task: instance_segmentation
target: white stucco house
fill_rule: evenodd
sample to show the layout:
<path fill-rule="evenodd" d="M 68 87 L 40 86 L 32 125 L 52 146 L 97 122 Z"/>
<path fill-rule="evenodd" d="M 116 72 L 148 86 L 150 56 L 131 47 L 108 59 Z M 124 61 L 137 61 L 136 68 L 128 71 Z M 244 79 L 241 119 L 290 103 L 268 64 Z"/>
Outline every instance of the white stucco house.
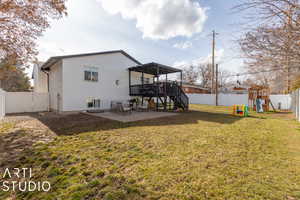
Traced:
<path fill-rule="evenodd" d="M 149 97 L 149 98 L 156 97 L 161 101 L 166 103 L 167 99 L 178 103 L 179 98 L 177 94 L 177 99 L 171 95 L 169 97 L 166 93 L 162 94 L 159 89 L 159 76 L 171 73 L 181 72 L 181 70 L 155 63 L 149 63 L 144 65 L 122 50 L 111 51 L 92 53 L 52 57 L 42 64 L 35 64 L 33 72 L 34 84 L 35 92 L 44 93 L 49 93 L 49 110 L 66 112 L 71 111 L 84 111 L 94 109 L 106 110 L 110 108 L 112 101 L 123 101 L 128 100 L 134 96 Z M 156 85 L 157 90 L 153 89 Z"/>

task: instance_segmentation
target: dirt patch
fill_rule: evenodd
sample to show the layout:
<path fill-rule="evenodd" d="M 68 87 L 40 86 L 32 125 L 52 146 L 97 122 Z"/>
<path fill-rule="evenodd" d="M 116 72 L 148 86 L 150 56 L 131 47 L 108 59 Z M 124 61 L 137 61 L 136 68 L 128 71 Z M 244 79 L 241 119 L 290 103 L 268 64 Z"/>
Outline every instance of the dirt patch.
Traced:
<path fill-rule="evenodd" d="M 10 115 L 0 122 L 0 127 L 9 125 L 9 128 L 3 129 L 0 133 L 0 166 L 3 167 L 8 166 L 22 156 L 23 152 L 32 148 L 33 145 L 39 142 L 47 143 L 53 140 L 57 135 L 53 132 L 44 124 L 35 117 L 31 115 L 16 115 L 14 116 Z M 39 113 L 34 115 L 40 115 Z"/>

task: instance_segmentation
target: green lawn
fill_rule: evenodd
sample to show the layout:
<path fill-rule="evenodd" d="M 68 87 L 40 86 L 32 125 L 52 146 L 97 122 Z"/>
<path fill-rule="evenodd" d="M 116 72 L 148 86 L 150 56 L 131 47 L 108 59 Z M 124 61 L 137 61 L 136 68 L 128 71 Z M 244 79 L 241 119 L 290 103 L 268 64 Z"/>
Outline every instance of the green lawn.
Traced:
<path fill-rule="evenodd" d="M 272 113 L 262 114 L 251 113 L 249 118 L 232 117 L 230 108 L 198 105 L 191 105 L 193 111 L 172 117 L 125 124 L 102 119 L 96 119 L 83 115 L 65 116 L 61 118 L 37 118 L 51 130 L 58 135 L 53 141 L 47 144 L 37 143 L 16 157 L 15 161 L 9 163 L 9 167 L 33 167 L 34 180 L 48 180 L 53 185 L 50 192 L 40 192 L 14 193 L 0 192 L 0 199 L 11 197 L 18 199 L 60 199 L 64 200 L 99 199 L 111 200 L 120 199 L 134 200 L 139 199 L 172 199 L 177 200 L 214 199 L 258 199 L 287 200 L 300 199 L 300 124 L 291 118 L 289 114 L 276 114 Z M 0 140 L 14 133 L 14 124 L 0 124 Z M 31 131 L 30 127 L 22 129 L 25 134 Z M 6 162 L 1 164 L 6 167 Z"/>

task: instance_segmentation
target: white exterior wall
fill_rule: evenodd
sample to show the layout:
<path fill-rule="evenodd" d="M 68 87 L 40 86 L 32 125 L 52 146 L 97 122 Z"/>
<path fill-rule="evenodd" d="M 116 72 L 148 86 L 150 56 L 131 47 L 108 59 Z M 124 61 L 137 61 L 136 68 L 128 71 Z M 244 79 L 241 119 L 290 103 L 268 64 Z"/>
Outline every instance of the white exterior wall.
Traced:
<path fill-rule="evenodd" d="M 107 54 L 91 56 L 67 58 L 63 60 L 63 78 L 62 76 L 63 86 L 62 90 L 63 94 L 62 96 L 63 102 L 62 107 L 62 111 L 74 111 L 87 110 L 87 98 L 99 98 L 101 101 L 101 109 L 110 109 L 111 101 L 122 101 L 130 99 L 129 92 L 129 75 L 128 68 L 138 65 L 135 62 L 120 53 L 114 53 L 112 54 Z M 84 81 L 84 71 L 90 67 L 98 69 L 98 82 Z M 132 73 L 132 83 L 138 83 L 139 78 L 142 74 L 138 73 Z M 115 84 L 116 80 L 119 80 L 119 85 Z"/>
<path fill-rule="evenodd" d="M 5 111 L 5 91 L 0 88 L 0 120 L 4 117 L 6 112 Z"/>
<path fill-rule="evenodd" d="M 5 113 L 16 113 L 33 112 L 48 111 L 49 100 L 49 96 L 48 93 L 44 93 L 24 92 L 6 92 L 5 95 Z"/>
<path fill-rule="evenodd" d="M 49 88 L 50 104 L 49 102 L 50 109 L 55 111 L 60 110 L 58 111 L 62 110 L 63 92 L 63 79 L 62 62 L 57 62 L 55 65 L 51 66 L 51 70 L 49 72 Z M 70 79 L 72 79 L 73 75 L 73 73 L 70 73 L 69 76 Z"/>
<path fill-rule="evenodd" d="M 37 64 L 35 64 L 33 69 L 34 83 L 34 92 L 41 93 L 46 93 L 48 92 L 47 81 L 47 74 L 45 72 L 41 71 L 40 66 Z"/>

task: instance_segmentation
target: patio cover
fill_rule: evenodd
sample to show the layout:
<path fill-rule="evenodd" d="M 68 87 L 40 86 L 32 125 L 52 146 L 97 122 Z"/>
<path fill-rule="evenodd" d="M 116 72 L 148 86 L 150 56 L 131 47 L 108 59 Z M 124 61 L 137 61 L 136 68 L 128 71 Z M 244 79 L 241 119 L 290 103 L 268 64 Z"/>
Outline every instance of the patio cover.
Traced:
<path fill-rule="evenodd" d="M 183 70 L 179 69 L 164 65 L 152 62 L 150 63 L 144 64 L 129 68 L 129 71 L 133 71 L 138 72 L 149 74 L 157 76 L 160 75 L 174 73 L 179 72 L 183 72 L 181 71 Z"/>

